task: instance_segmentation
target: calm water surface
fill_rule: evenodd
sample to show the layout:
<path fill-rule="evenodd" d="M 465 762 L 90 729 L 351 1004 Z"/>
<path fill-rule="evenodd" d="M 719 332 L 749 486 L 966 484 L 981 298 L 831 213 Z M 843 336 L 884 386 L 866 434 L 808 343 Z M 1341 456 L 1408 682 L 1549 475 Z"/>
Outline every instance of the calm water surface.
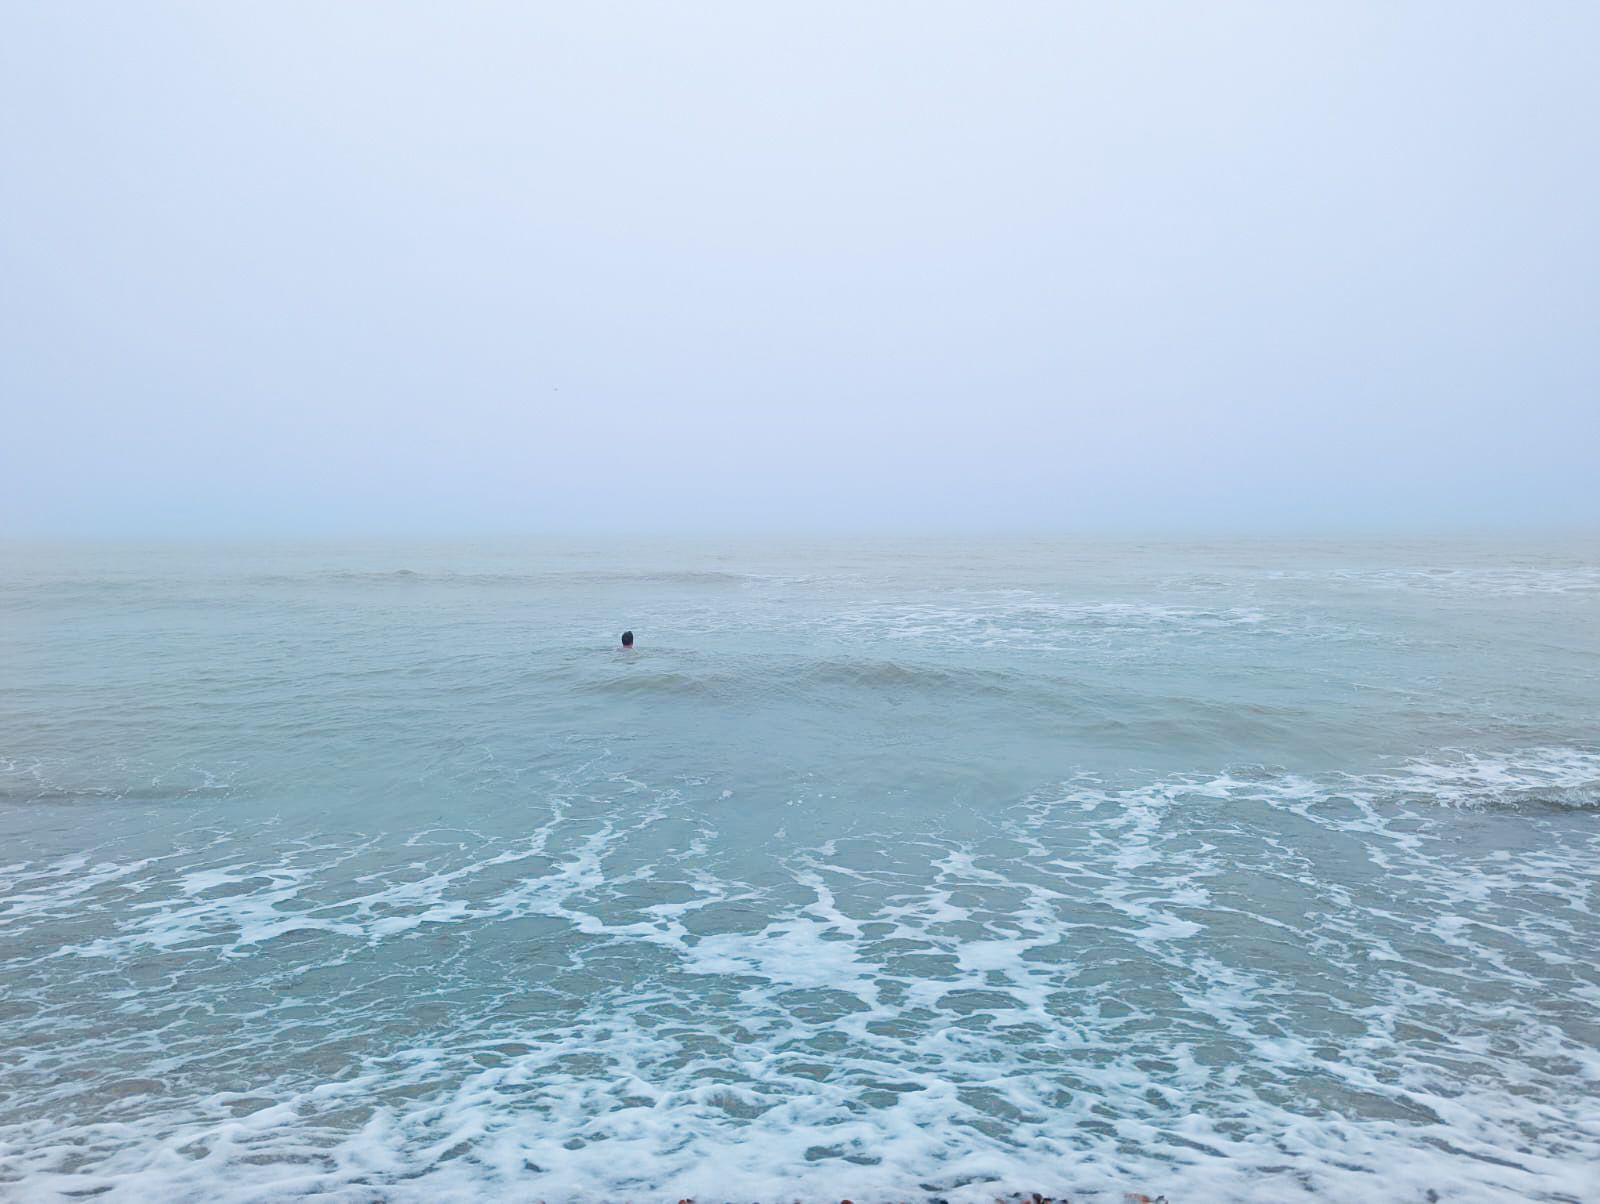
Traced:
<path fill-rule="evenodd" d="M 1118 1202 L 1129 1189 L 1182 1201 L 1600 1199 L 1600 544 L 1035 542 L 168 549 L 4 549 L 0 564 L 0 1198 L 168 1201 L 579 1199 L 989 1199 L 1015 1189 Z"/>

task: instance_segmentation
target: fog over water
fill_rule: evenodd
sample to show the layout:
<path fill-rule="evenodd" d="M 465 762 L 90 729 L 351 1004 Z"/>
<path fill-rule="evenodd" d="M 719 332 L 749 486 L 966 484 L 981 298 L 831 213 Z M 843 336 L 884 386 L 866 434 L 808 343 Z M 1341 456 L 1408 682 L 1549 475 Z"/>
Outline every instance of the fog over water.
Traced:
<path fill-rule="evenodd" d="M 471 1204 L 482 1199 L 986 1203 L 1013 1191 L 1113 1204 L 1133 1190 L 1187 1204 L 1572 1204 L 1593 1198 L 1600 1157 L 1600 342 L 1600 8 L 1592 4 L 1147 3 L 213 4 L 158 1 L 0 6 L 0 1198 L 121 1204 Z"/>
<path fill-rule="evenodd" d="M 909 5 L 151 5 L 9 5 L 0 16 L 0 523 L 14 535 L 140 536 L 735 529 L 1572 527 L 1600 521 L 1591 468 L 1600 370 L 1593 334 L 1600 264 L 1598 9 L 1591 5 Z"/>

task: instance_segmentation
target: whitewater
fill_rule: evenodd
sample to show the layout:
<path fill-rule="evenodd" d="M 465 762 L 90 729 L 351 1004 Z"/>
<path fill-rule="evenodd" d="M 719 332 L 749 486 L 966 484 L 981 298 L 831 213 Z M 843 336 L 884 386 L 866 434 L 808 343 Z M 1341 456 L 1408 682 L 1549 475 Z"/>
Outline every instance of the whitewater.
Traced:
<path fill-rule="evenodd" d="M 1600 1201 L 1600 540 L 931 539 L 260 546 L 11 546 L 0 549 L 0 1198 L 201 1201 L 989 1201 L 1018 1192 L 1120 1204 L 1129 1191 L 1187 1201 Z"/>

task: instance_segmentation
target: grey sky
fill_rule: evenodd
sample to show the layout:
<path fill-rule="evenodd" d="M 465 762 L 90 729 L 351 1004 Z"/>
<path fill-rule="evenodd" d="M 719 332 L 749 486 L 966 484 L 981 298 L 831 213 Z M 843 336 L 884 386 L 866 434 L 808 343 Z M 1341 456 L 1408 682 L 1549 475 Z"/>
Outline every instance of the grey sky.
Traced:
<path fill-rule="evenodd" d="M 65 4 L 16 0 L 0 11 L 0 524 L 21 535 L 391 533 L 780 528 L 920 529 L 1564 525 L 1600 523 L 1600 4 L 1379 3 Z"/>

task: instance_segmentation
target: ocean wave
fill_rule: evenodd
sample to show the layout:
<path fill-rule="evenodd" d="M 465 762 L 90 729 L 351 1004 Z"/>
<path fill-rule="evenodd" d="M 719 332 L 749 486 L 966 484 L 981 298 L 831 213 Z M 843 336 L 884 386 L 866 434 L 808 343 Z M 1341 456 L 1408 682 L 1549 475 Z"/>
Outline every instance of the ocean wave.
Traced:
<path fill-rule="evenodd" d="M 655 695 L 735 701 L 782 694 L 818 695 L 841 700 L 860 693 L 888 696 L 922 694 L 971 699 L 989 697 L 1026 698 L 1049 686 L 1049 679 L 999 668 L 942 665 L 901 659 L 824 657 L 768 659 L 734 667 L 714 662 L 686 669 L 662 670 L 629 664 L 624 670 L 598 678 L 588 666 L 563 669 L 564 674 L 580 674 L 573 688 L 582 692 L 621 696 Z"/>
<path fill-rule="evenodd" d="M 1587 595 L 1600 592 L 1600 566 L 1585 565 L 1564 567 L 1539 567 L 1417 566 L 1358 569 L 1297 570 L 1273 571 L 1270 576 L 1279 579 L 1347 583 L 1377 590 L 1504 597 L 1521 597 L 1535 595 Z"/>
<path fill-rule="evenodd" d="M 1435 759 L 1411 759 L 1395 772 L 1351 779 L 1365 786 L 1404 798 L 1420 798 L 1449 806 L 1474 807 L 1585 809 L 1600 808 L 1600 752 L 1571 747 L 1530 749 L 1514 757 L 1450 750 Z"/>
<path fill-rule="evenodd" d="M 712 570 L 644 569 L 636 571 L 596 570 L 504 570 L 416 569 L 401 567 L 389 569 L 323 568 L 289 572 L 242 572 L 233 577 L 212 572 L 191 577 L 147 575 L 131 571 L 107 576 L 58 574 L 37 582 L 7 583 L 8 605 L 21 606 L 76 595 L 146 595 L 186 602 L 207 600 L 207 589 L 221 597 L 241 588 L 307 590 L 328 586 L 386 588 L 438 586 L 468 588 L 571 588 L 625 586 L 646 589 L 661 587 L 742 587 L 765 583 L 806 582 L 810 577 L 765 576 L 752 573 Z"/>
<path fill-rule="evenodd" d="M 1238 606 L 1214 608 L 1118 601 L 1068 602 L 1025 593 L 1024 597 L 969 599 L 957 604 L 929 603 L 874 603 L 851 606 L 828 618 L 826 627 L 876 641 L 920 641 L 939 647 L 1065 651 L 1083 645 L 1203 638 L 1303 634 L 1305 625 L 1274 618 L 1260 606 Z"/>
<path fill-rule="evenodd" d="M 100 781 L 86 781 L 64 767 L 36 759 L 0 756 L 0 805 L 102 803 L 126 802 L 147 803 L 224 800 L 236 794 L 235 767 L 181 765 L 160 767 L 123 761 L 104 768 Z"/>
<path fill-rule="evenodd" d="M 1147 785 L 1120 789 L 1108 787 L 1091 775 L 1069 796 L 1073 801 L 1118 804 L 1207 800 L 1265 802 L 1277 806 L 1348 803 L 1352 800 L 1393 808 L 1417 806 L 1480 810 L 1556 809 L 1575 810 L 1600 807 L 1600 750 L 1586 747 L 1534 747 L 1501 754 L 1444 749 L 1431 756 L 1404 758 L 1390 768 L 1361 773 L 1332 773 L 1315 778 L 1262 767 L 1238 767 L 1216 774 L 1175 775 Z"/>
<path fill-rule="evenodd" d="M 989 1199 L 1014 1189 L 1113 1202 L 1127 1189 L 1189 1201 L 1583 1198 L 1600 1145 L 1588 1102 L 1600 1072 L 1589 1029 L 1600 935 L 1591 888 L 1600 835 L 1577 808 L 1527 809 L 1529 798 L 1584 796 L 1600 778 L 1600 750 L 1555 746 L 1492 754 L 1444 751 L 1354 773 L 1307 776 L 1250 766 L 1117 782 L 1081 775 L 996 808 L 968 833 L 942 833 L 877 812 L 816 843 L 785 841 L 754 861 L 731 861 L 718 825 L 752 822 L 751 806 L 704 780 L 661 787 L 599 768 L 566 775 L 510 836 L 454 827 L 287 843 L 244 830 L 125 859 L 99 855 L 0 863 L 0 952 L 11 956 L 6 1116 L 0 1118 L 0 1183 L 23 1200 L 99 1191 L 108 1198 L 460 1200 L 517 1194 L 549 1199 Z"/>
<path fill-rule="evenodd" d="M 320 573 L 273 576 L 256 578 L 263 583 L 304 586 L 321 582 L 363 585 L 434 585 L 500 587 L 546 587 L 627 586 L 642 588 L 663 586 L 735 587 L 756 583 L 769 579 L 746 573 L 712 570 L 649 570 L 627 571 L 600 570 L 500 571 L 429 570 L 397 569 L 382 571 L 333 570 Z"/>

